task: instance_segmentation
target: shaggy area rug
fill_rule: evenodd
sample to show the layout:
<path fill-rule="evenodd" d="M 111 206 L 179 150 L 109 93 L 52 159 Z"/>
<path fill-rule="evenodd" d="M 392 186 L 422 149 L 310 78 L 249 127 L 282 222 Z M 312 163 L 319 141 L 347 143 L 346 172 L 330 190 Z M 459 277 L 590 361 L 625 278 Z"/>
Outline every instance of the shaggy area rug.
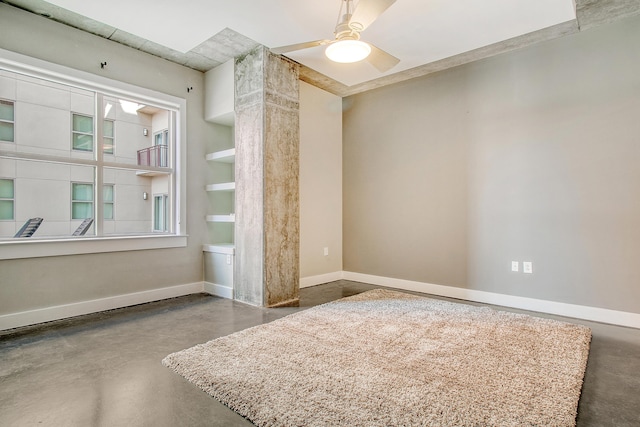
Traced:
<path fill-rule="evenodd" d="M 386 290 L 374 290 L 299 312 L 275 321 L 235 333 L 167 356 L 163 363 L 258 426 L 574 426 L 592 331 L 583 326 L 480 307 L 448 302 Z"/>

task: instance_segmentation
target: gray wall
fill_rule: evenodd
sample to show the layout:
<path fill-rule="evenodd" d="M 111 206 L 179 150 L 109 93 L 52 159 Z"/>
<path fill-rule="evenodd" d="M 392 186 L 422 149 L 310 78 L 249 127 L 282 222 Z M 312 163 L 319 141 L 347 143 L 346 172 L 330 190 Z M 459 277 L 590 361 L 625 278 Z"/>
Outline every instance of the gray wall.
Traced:
<path fill-rule="evenodd" d="M 346 98 L 343 120 L 344 270 L 381 276 L 639 313 L 640 293 L 640 131 L 640 17 L 634 18 L 429 76 Z M 533 261 L 533 275 L 510 272 L 511 261 Z"/>
<path fill-rule="evenodd" d="M 300 276 L 305 278 L 343 271 L 342 264 L 342 123 L 341 98 L 309 84 L 300 81 Z M 324 248 L 328 248 L 328 255 L 324 256 Z"/>
<path fill-rule="evenodd" d="M 187 232 L 190 236 L 187 248 L 0 261 L 0 315 L 16 312 L 202 281 L 202 245 L 205 226 L 206 199 L 203 179 L 206 167 L 204 143 L 213 130 L 203 119 L 203 74 L 124 46 L 21 11 L 0 3 L 0 48 L 52 62 L 187 99 Z M 109 63 L 105 70 L 100 70 L 100 61 Z M 186 88 L 191 86 L 195 89 L 188 94 Z"/>

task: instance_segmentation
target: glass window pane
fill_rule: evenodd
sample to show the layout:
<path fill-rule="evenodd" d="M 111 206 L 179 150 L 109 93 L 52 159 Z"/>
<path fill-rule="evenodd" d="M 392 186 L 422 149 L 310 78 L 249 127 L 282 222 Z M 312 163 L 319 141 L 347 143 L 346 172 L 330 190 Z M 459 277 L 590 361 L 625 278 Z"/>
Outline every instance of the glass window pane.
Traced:
<path fill-rule="evenodd" d="M 103 140 L 104 147 L 103 145 L 104 153 L 107 154 L 114 154 L 114 150 L 113 149 L 114 145 L 114 141 L 113 138 L 109 138 L 105 137 Z"/>
<path fill-rule="evenodd" d="M 77 201 L 93 201 L 93 186 L 94 185 L 90 184 L 72 183 L 72 200 Z"/>
<path fill-rule="evenodd" d="M 104 123 L 104 129 L 103 136 L 108 137 L 114 137 L 114 122 L 109 120 L 105 120 Z"/>
<path fill-rule="evenodd" d="M 114 219 L 114 214 L 113 216 L 114 208 L 113 203 L 104 203 L 104 211 L 103 209 L 104 219 L 106 219 L 110 220 Z"/>
<path fill-rule="evenodd" d="M 73 131 L 87 133 L 93 133 L 93 118 L 91 117 L 73 114 Z"/>
<path fill-rule="evenodd" d="M 103 188 L 103 201 L 106 202 L 113 202 L 113 193 L 114 189 L 113 185 L 104 185 Z"/>
<path fill-rule="evenodd" d="M 14 121 L 14 106 L 13 102 L 7 101 L 0 101 L 0 120 L 13 121 Z"/>
<path fill-rule="evenodd" d="M 14 181 L 10 179 L 0 179 L 0 198 L 6 198 L 10 199 L 14 198 Z"/>
<path fill-rule="evenodd" d="M 77 134 L 73 134 L 73 149 L 77 150 L 88 151 L 93 151 L 93 136 L 91 135 Z"/>
<path fill-rule="evenodd" d="M 14 123 L 0 122 L 0 140 L 3 141 L 13 142 L 14 140 Z"/>
<path fill-rule="evenodd" d="M 169 230 L 168 225 L 169 227 L 169 210 L 168 197 L 166 194 L 163 198 L 164 209 L 163 218 L 163 231 L 167 231 Z"/>
<path fill-rule="evenodd" d="M 14 213 L 14 202 L 11 200 L 0 200 L 0 220 L 13 220 L 14 218 L 13 211 Z"/>
<path fill-rule="evenodd" d="M 164 209 L 162 205 L 162 196 L 154 196 L 154 230 L 159 231 L 163 230 L 163 217 L 162 219 Z"/>
<path fill-rule="evenodd" d="M 84 219 L 93 217 L 93 203 L 89 202 L 72 202 L 72 219 Z"/>
<path fill-rule="evenodd" d="M 113 148 L 114 146 L 114 121 L 110 120 L 104 120 L 103 139 L 103 150 L 105 154 L 114 154 Z"/>

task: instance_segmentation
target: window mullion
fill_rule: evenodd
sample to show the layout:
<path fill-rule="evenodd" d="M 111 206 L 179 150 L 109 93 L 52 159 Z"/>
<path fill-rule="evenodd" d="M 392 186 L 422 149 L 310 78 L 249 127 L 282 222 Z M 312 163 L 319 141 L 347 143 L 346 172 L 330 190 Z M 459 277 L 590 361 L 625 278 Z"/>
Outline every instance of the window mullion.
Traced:
<path fill-rule="evenodd" d="M 179 230 L 178 221 L 176 197 L 177 180 L 176 173 L 179 168 L 178 163 L 179 159 L 175 158 L 177 151 L 175 148 L 177 116 L 176 112 L 171 111 L 170 116 L 168 134 L 168 151 L 167 155 L 168 165 L 172 165 L 174 174 L 173 172 L 169 177 L 168 198 L 170 202 L 168 213 L 169 218 L 165 219 L 169 223 L 168 232 L 172 233 Z"/>
<path fill-rule="evenodd" d="M 95 154 L 96 165 L 95 172 L 95 204 L 94 208 L 95 216 L 95 226 L 96 236 L 104 236 L 104 208 L 103 204 L 104 192 L 103 185 L 104 187 L 104 137 L 104 108 L 103 95 L 97 91 L 95 98 L 95 129 L 94 136 L 96 149 Z"/>

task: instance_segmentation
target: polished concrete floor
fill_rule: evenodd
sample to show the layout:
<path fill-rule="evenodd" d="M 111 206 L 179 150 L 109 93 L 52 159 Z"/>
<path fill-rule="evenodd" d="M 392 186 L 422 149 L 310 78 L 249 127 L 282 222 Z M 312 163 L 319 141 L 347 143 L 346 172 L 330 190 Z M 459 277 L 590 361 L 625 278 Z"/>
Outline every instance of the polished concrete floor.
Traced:
<path fill-rule="evenodd" d="M 224 299 L 203 295 L 193 295 L 0 333 L 0 426 L 243 426 L 252 424 L 160 364 L 162 358 L 172 352 L 284 316 L 295 311 L 375 288 L 361 283 L 340 281 L 301 290 L 301 308 L 260 309 Z M 568 319 L 592 327 L 593 338 L 577 421 L 577 426 L 640 426 L 640 330 Z M 565 320 L 557 316 L 545 316 Z"/>

